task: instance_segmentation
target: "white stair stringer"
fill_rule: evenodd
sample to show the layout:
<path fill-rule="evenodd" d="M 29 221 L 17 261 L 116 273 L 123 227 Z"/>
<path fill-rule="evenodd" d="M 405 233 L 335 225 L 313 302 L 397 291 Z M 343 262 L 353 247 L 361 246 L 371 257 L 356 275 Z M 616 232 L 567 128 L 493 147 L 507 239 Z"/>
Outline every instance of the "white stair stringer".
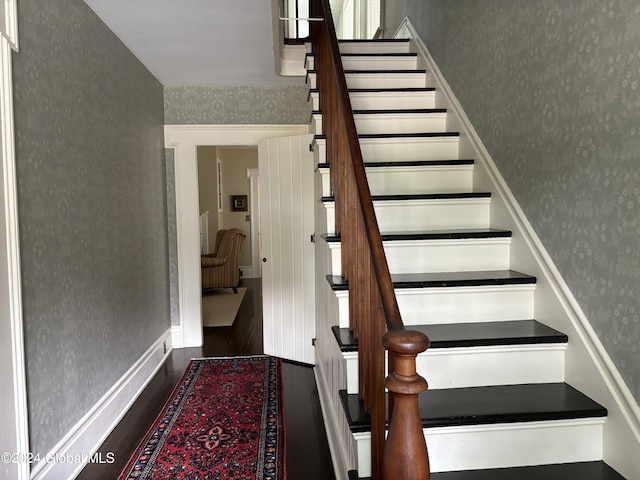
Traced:
<path fill-rule="evenodd" d="M 602 435 L 604 419 L 599 417 L 573 420 L 510 423 L 466 426 L 423 428 L 429 453 L 431 472 L 436 472 L 492 468 L 504 468 L 517 466 L 592 461 L 600 460 L 602 456 Z M 353 433 L 358 459 L 358 473 L 360 478 L 370 476 L 370 433 Z"/>
<path fill-rule="evenodd" d="M 330 327 L 337 324 L 339 316 L 339 305 L 335 295 L 325 278 L 317 278 L 315 283 L 316 289 L 316 367 L 314 368 L 324 420 L 328 426 L 326 430 L 337 480 L 347 480 L 347 472 L 357 468 L 355 445 L 339 395 L 340 390 L 346 388 L 347 380 L 346 366 L 342 358 L 341 351 L 334 338 Z M 316 247 L 316 274 L 330 270 L 331 260 L 327 242 L 318 234 L 315 241 Z M 319 201 L 315 209 L 315 217 L 316 231 L 321 231 L 326 221 L 323 217 L 326 211 Z M 318 197 L 321 188 L 319 179 L 316 175 L 315 193 Z"/>
<path fill-rule="evenodd" d="M 337 480 L 347 480 L 347 471 L 357 468 L 355 445 L 352 440 L 349 424 L 344 414 L 339 396 L 339 390 L 345 388 L 347 380 L 346 366 L 341 357 L 340 349 L 332 337 L 330 325 L 325 324 L 323 329 L 317 329 L 316 348 L 318 360 L 314 369 L 324 419 L 330 426 L 326 430 Z M 322 303 L 326 315 L 322 317 L 328 323 L 337 315 L 332 309 L 335 305 L 327 301 Z M 327 285 L 320 287 L 326 289 L 324 297 L 331 296 L 331 292 Z"/>

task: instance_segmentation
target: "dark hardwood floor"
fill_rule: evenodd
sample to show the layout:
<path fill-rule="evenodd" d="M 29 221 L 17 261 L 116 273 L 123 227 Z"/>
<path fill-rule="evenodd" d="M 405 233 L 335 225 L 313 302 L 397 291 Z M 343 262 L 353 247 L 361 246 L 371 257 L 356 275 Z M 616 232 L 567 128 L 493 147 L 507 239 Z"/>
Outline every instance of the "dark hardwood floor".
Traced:
<path fill-rule="evenodd" d="M 111 480 L 116 479 L 141 439 L 153 422 L 192 358 L 262 354 L 262 315 L 259 280 L 245 279 L 243 283 L 247 290 L 234 325 L 230 327 L 208 328 L 204 330 L 204 346 L 197 348 L 175 349 L 118 425 L 98 450 L 104 459 L 111 452 L 115 461 L 111 464 L 91 464 L 85 467 L 77 478 L 81 480 Z M 313 368 L 284 361 L 283 368 L 287 480 L 330 480 L 335 479 L 320 407 Z"/>

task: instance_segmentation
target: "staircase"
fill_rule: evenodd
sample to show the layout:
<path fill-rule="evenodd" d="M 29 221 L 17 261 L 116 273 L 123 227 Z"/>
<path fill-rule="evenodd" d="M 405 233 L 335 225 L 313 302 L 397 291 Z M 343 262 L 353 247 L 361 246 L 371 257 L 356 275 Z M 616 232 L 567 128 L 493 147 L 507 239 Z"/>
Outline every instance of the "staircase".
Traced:
<path fill-rule="evenodd" d="M 603 427 L 608 410 L 565 382 L 565 352 L 568 336 L 534 319 L 537 277 L 512 269 L 511 232 L 492 221 L 492 191 L 477 191 L 474 185 L 474 158 L 460 158 L 460 133 L 450 130 L 447 110 L 439 103 L 438 92 L 428 84 L 429 75 L 419 54 L 412 53 L 410 41 L 341 41 L 340 50 L 369 184 L 400 311 L 406 327 L 427 333 L 432 346 L 417 358 L 418 373 L 429 382 L 429 390 L 420 395 L 420 411 L 434 480 L 568 479 L 611 480 L 624 478 L 603 462 Z M 342 276 L 340 235 L 335 230 L 335 200 L 332 193 L 313 54 L 308 55 L 307 62 L 317 174 L 316 246 L 317 254 L 317 354 L 322 386 L 328 391 L 321 392 L 327 423 L 338 426 L 329 433 L 337 463 L 349 466 L 349 479 L 370 477 L 370 421 L 358 397 L 358 342 L 349 329 L 349 285 Z"/>

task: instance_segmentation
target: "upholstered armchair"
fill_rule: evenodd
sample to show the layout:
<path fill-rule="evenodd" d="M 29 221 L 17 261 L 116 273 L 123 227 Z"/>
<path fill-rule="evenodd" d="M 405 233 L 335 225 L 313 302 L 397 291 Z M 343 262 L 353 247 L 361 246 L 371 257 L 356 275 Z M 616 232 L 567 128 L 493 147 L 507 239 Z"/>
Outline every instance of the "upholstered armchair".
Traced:
<path fill-rule="evenodd" d="M 239 258 L 240 250 L 247 235 L 242 230 L 233 228 L 228 230 L 222 230 L 218 232 L 215 253 L 201 255 L 201 267 L 202 289 L 223 288 L 232 288 L 235 294 L 240 281 L 239 271 Z"/>

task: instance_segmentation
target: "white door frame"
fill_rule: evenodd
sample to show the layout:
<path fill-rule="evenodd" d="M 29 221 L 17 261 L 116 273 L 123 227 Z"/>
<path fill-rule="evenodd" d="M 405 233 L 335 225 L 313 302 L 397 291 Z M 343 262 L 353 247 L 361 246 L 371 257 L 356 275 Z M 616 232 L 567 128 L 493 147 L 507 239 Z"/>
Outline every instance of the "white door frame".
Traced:
<path fill-rule="evenodd" d="M 247 178 L 249 179 L 251 204 L 250 209 L 250 236 L 249 234 L 251 257 L 251 265 L 245 276 L 248 278 L 261 278 L 261 263 L 260 240 L 260 227 L 259 204 L 259 171 L 257 168 L 247 169 Z"/>
<path fill-rule="evenodd" d="M 0 3 L 0 154 L 2 164 L 0 170 L 0 379 L 6 387 L 0 394 L 0 407 L 6 420 L 0 440 L 0 453 L 16 454 L 16 462 L 6 461 L 0 462 L 0 477 L 27 480 L 30 475 L 30 466 L 28 461 L 19 461 L 26 458 L 29 452 L 27 399 L 23 328 L 22 301 L 18 223 L 17 194 L 15 170 L 15 157 L 13 101 L 12 50 L 17 50 L 17 13 L 15 0 Z"/>
<path fill-rule="evenodd" d="M 199 211 L 197 165 L 197 146 L 257 146 L 260 139 L 267 138 L 308 134 L 308 125 L 165 125 L 165 147 L 174 149 L 175 169 L 176 223 L 178 261 L 180 324 L 172 328 L 172 340 L 174 347 L 196 347 L 203 345 L 203 336 L 201 320 L 201 292 L 199 238 Z"/>

